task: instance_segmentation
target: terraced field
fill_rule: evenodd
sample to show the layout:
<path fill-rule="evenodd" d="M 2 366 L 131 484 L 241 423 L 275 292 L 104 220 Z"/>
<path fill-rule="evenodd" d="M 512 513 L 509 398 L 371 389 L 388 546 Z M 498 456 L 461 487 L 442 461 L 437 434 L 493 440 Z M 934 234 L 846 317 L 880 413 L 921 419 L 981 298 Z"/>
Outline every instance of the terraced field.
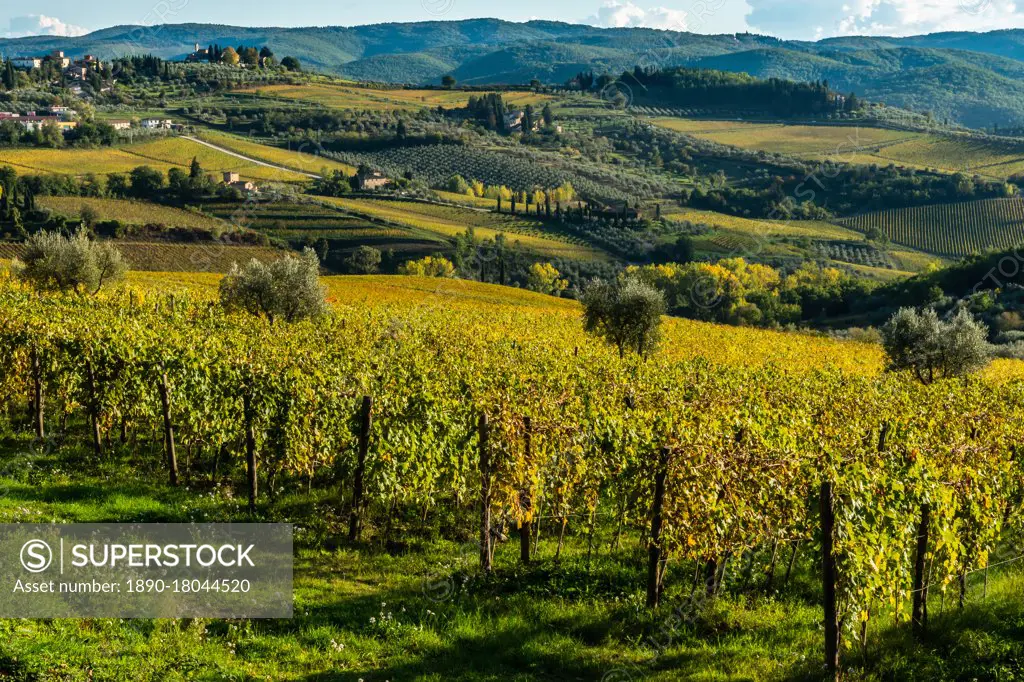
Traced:
<path fill-rule="evenodd" d="M 580 239 L 544 230 L 543 223 L 518 216 L 512 216 L 426 203 L 349 198 L 321 198 L 326 202 L 355 214 L 433 233 L 449 238 L 464 233 L 469 226 L 473 227 L 478 237 L 493 238 L 503 232 L 510 242 L 519 242 L 522 247 L 543 255 L 584 260 L 604 260 L 608 258 L 605 253 L 587 245 Z"/>
<path fill-rule="evenodd" d="M 465 106 L 470 96 L 484 94 L 453 90 L 379 89 L 340 84 L 306 84 L 302 85 L 275 85 L 239 90 L 235 92 L 306 102 L 337 109 L 362 109 L 386 111 L 404 110 L 408 111 L 426 108 L 456 108 Z M 504 100 L 514 106 L 524 107 L 528 104 L 540 106 L 554 98 L 530 91 L 502 93 Z"/>
<path fill-rule="evenodd" d="M 1024 198 L 988 200 L 882 211 L 840 221 L 844 226 L 863 232 L 873 228 L 880 229 L 894 242 L 917 249 L 956 258 L 991 249 L 1008 248 L 1024 242 Z"/>
<path fill-rule="evenodd" d="M 165 173 L 172 167 L 187 168 L 195 157 L 207 172 L 214 173 L 233 171 L 248 179 L 259 181 L 272 181 L 296 183 L 305 182 L 309 179 L 299 173 L 268 168 L 224 153 L 187 139 L 170 137 L 117 147 L 93 149 L 0 149 L 0 165 L 10 165 L 23 174 L 46 173 L 73 175 L 126 173 L 139 166 L 146 165 Z"/>
<path fill-rule="evenodd" d="M 101 220 L 117 220 L 124 224 L 133 225 L 162 224 L 171 227 L 186 227 L 213 231 L 227 229 L 232 227 L 224 221 L 204 214 L 141 201 L 82 197 L 59 197 L 45 196 L 36 198 L 37 204 L 56 213 L 75 219 L 80 218 L 83 207 L 88 207 L 95 211 Z"/>
<path fill-rule="evenodd" d="M 327 239 L 332 253 L 349 251 L 363 244 L 411 256 L 446 250 L 449 246 L 448 241 L 432 232 L 399 225 L 385 224 L 353 216 L 331 207 L 313 202 L 275 202 L 254 205 L 240 215 L 237 204 L 205 204 L 202 209 L 216 216 L 287 242 L 296 248 L 312 240 Z"/>
<path fill-rule="evenodd" d="M 245 263 L 254 258 L 266 262 L 281 258 L 285 252 L 269 247 L 237 246 L 218 243 L 186 244 L 159 242 L 136 242 L 119 240 L 115 243 L 132 270 L 159 272 L 227 273 L 234 262 Z M 0 259 L 11 259 L 21 254 L 23 248 L 21 244 L 0 243 Z"/>

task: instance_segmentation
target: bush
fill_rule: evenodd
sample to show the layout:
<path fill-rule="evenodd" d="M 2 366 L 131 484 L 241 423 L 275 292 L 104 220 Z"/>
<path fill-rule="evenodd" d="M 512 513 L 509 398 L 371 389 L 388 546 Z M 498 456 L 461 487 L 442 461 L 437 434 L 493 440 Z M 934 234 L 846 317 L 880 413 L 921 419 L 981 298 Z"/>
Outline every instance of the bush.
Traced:
<path fill-rule="evenodd" d="M 290 323 L 305 318 L 320 316 L 326 312 L 325 291 L 319 280 L 319 259 L 312 249 L 306 248 L 298 259 L 290 255 L 269 265 L 254 259 L 240 269 L 236 263 L 220 284 L 220 297 L 222 305 L 227 309 L 244 311 L 257 316 L 265 316 L 273 324 L 278 318 Z"/>
<path fill-rule="evenodd" d="M 127 267 L 119 250 L 111 244 L 91 241 L 84 230 L 80 230 L 69 238 L 55 232 L 42 232 L 32 235 L 26 242 L 24 255 L 14 263 L 14 272 L 21 279 L 41 290 L 54 291 L 70 291 L 97 294 L 104 285 L 123 279 Z"/>
<path fill-rule="evenodd" d="M 368 246 L 359 246 L 346 261 L 347 269 L 354 274 L 372 274 L 377 272 L 382 260 L 382 255 L 379 250 Z"/>
<path fill-rule="evenodd" d="M 422 259 L 414 261 L 408 261 L 398 267 L 398 274 L 412 276 L 450 278 L 455 276 L 455 268 L 452 262 L 445 258 L 441 257 L 436 257 L 428 256 Z"/>

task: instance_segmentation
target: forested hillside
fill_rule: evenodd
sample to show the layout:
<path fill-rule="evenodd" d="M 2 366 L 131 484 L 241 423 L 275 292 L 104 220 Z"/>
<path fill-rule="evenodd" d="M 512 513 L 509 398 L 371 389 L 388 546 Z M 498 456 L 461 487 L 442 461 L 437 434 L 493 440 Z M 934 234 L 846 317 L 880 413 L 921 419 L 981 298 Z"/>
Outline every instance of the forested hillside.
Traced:
<path fill-rule="evenodd" d="M 477 84 L 526 83 L 534 79 L 553 84 L 563 83 L 581 70 L 617 74 L 636 66 L 651 67 L 695 66 L 798 81 L 826 80 L 841 90 L 975 127 L 1024 125 L 1024 91 L 1024 31 L 1012 30 L 987 33 L 951 33 L 903 38 L 842 38 L 810 43 L 746 34 L 713 36 L 635 28 L 606 29 L 548 21 L 513 23 L 490 18 L 463 21 L 306 28 L 250 28 L 205 24 L 186 24 L 155 27 L 114 26 L 79 38 L 39 37 L 0 41 L 0 52 L 11 56 L 40 54 L 59 48 L 71 56 L 94 54 L 104 58 L 145 52 L 176 60 L 190 53 L 195 44 L 267 44 L 278 54 L 290 54 L 316 69 L 365 80 L 399 83 L 434 84 L 450 73 L 460 82 Z"/>

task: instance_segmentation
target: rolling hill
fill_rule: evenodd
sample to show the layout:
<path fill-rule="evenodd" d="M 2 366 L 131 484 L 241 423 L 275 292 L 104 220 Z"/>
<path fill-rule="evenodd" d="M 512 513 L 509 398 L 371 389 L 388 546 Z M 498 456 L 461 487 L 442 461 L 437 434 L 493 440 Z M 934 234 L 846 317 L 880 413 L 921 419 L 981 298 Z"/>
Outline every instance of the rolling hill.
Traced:
<path fill-rule="evenodd" d="M 351 27 L 261 28 L 200 24 L 113 27 L 75 38 L 41 37 L 0 40 L 0 53 L 10 56 L 33 55 L 60 48 L 73 57 L 89 53 L 105 58 L 146 52 L 170 59 L 180 59 L 193 50 L 194 44 L 269 45 L 279 56 L 294 55 L 309 67 L 362 80 L 435 85 L 443 75 L 452 74 L 465 84 L 522 83 L 536 78 L 549 83 L 563 83 L 581 70 L 618 73 L 636 66 L 696 66 L 804 81 L 827 78 L 835 87 L 898 107 L 914 109 L 974 127 L 1024 125 L 1024 30 L 1008 30 L 985 33 L 948 33 L 900 38 L 843 37 L 816 42 L 786 41 L 751 34 L 705 35 L 636 28 L 605 28 L 546 21 L 516 23 L 492 19 L 476 19 L 463 21 L 368 25 Z"/>

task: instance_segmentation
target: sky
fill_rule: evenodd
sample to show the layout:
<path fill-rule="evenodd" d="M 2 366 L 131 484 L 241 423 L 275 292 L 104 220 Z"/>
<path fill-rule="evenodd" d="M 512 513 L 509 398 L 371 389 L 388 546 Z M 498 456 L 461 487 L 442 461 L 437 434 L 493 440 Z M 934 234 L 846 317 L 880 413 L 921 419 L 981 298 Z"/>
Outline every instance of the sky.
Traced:
<path fill-rule="evenodd" d="M 88 4 L 78 0 L 35 0 L 31 3 L 4 2 L 0 10 L 0 36 L 55 35 L 75 36 L 117 24 L 148 25 L 195 22 L 253 26 L 318 26 L 496 17 L 512 21 L 547 19 L 609 27 L 645 27 L 705 33 L 732 33 L 748 31 L 790 39 L 812 40 L 840 35 L 909 35 L 951 30 L 986 30 L 1024 27 L 1024 6 L 1008 0 L 521 0 L 498 4 L 490 0 L 390 0 L 384 3 L 361 0 L 293 0 L 287 3 L 264 0 L 111 0 Z"/>

